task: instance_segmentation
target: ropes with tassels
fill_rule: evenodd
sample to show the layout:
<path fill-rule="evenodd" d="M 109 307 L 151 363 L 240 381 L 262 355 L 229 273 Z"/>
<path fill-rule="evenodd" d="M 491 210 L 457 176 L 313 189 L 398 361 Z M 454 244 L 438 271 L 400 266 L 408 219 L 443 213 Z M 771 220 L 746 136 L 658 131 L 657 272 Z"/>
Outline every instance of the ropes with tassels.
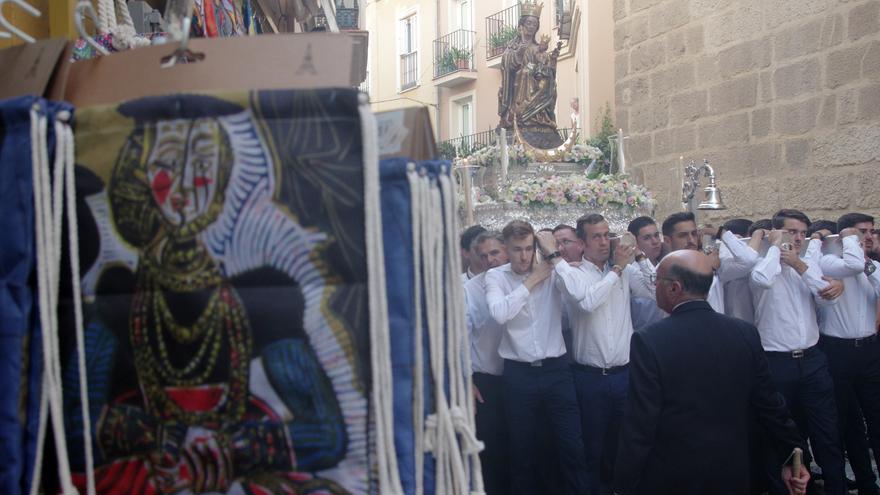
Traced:
<path fill-rule="evenodd" d="M 414 315 L 414 394 L 413 417 L 415 464 L 415 495 L 424 495 L 424 452 L 426 452 L 425 441 L 424 393 L 424 379 L 422 309 L 422 278 L 421 274 L 422 262 L 421 252 L 422 226 L 422 179 L 425 171 L 417 172 L 415 163 L 410 162 L 407 166 L 407 178 L 410 188 L 413 259 Z"/>

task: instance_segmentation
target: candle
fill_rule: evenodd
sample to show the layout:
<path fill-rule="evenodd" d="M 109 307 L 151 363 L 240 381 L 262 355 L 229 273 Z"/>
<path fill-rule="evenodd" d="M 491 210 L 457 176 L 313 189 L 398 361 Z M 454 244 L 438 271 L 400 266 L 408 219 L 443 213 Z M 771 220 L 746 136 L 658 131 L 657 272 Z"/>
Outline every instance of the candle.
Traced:
<path fill-rule="evenodd" d="M 618 135 L 618 159 L 619 163 L 618 172 L 621 174 L 625 173 L 626 165 L 624 151 L 624 137 L 623 133 L 622 128 L 619 128 Z"/>
<path fill-rule="evenodd" d="M 507 144 L 507 132 L 505 128 L 501 128 L 499 136 L 500 141 L 501 161 L 502 172 L 501 176 L 502 180 L 502 184 L 506 184 L 508 179 L 509 154 Z"/>

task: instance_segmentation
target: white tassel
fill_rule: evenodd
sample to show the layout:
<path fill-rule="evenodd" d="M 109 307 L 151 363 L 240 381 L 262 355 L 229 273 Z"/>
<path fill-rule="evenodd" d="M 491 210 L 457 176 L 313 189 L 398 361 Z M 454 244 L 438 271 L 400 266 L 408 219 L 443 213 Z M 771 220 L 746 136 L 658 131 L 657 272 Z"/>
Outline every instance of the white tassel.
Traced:
<path fill-rule="evenodd" d="M 422 303 L 422 287 L 421 225 L 422 205 L 421 182 L 419 174 L 416 170 L 416 164 L 411 162 L 407 167 L 407 178 L 410 188 L 411 210 L 411 220 L 413 243 L 413 249 L 414 325 L 414 394 L 413 417 L 415 464 L 415 495 L 424 495 L 424 453 L 428 449 L 425 435 L 424 396 L 425 390 L 423 376 L 424 371 L 423 352 Z"/>
<path fill-rule="evenodd" d="M 375 410 L 376 447 L 380 489 L 382 494 L 403 494 L 395 448 L 393 425 L 393 387 L 384 259 L 378 165 L 378 136 L 376 122 L 365 96 L 361 95 L 359 110 L 361 124 L 364 167 L 364 189 L 369 305 L 373 405 Z"/>

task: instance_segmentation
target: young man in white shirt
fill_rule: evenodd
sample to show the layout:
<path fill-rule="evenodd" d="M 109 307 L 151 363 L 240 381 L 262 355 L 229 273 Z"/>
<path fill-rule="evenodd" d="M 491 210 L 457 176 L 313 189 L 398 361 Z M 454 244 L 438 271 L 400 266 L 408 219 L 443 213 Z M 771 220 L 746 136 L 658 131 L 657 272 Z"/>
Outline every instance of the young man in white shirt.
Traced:
<path fill-rule="evenodd" d="M 642 216 L 634 219 L 629 223 L 627 230 L 635 237 L 638 249 L 645 256 L 644 265 L 640 262 L 639 264 L 648 268 L 646 276 L 655 277 L 655 268 L 663 255 L 663 243 L 660 232 L 654 219 L 647 216 Z M 630 308 L 633 330 L 639 331 L 667 316 L 665 312 L 658 307 L 654 299 L 636 296 L 632 296 Z"/>
<path fill-rule="evenodd" d="M 633 262 L 634 246 L 617 246 L 612 255 L 608 224 L 602 215 L 590 214 L 578 219 L 577 231 L 585 246 L 584 258 L 578 267 L 571 267 L 559 260 L 552 260 L 563 283 L 571 310 L 573 369 L 575 387 L 580 408 L 589 486 L 586 494 L 595 495 L 609 492 L 613 481 L 613 463 L 616 456 L 617 439 L 627 397 L 628 384 L 629 345 L 633 330 L 630 315 L 630 297 L 636 295 L 650 300 L 654 299 L 653 285 Z M 602 474 L 602 465 L 610 466 L 610 470 Z"/>
<path fill-rule="evenodd" d="M 566 351 L 561 332 L 561 297 L 551 260 L 562 256 L 555 249 L 555 238 L 545 248 L 545 261 L 535 262 L 535 235 L 532 226 L 526 222 L 514 220 L 502 230 L 511 263 L 492 269 L 486 274 L 487 300 L 491 316 L 505 328 L 499 348 L 499 354 L 504 360 L 503 382 L 510 448 L 512 493 L 532 494 L 539 493 L 536 472 L 537 423 L 540 409 L 544 409 L 553 429 L 567 493 L 583 494 L 587 485 L 581 426 L 571 371 L 565 357 Z"/>
<path fill-rule="evenodd" d="M 469 227 L 462 232 L 460 239 L 460 250 L 465 271 L 460 274 L 462 285 L 470 279 L 486 270 L 480 259 L 473 250 L 473 240 L 480 234 L 487 230 L 482 226 L 478 224 Z"/>
<path fill-rule="evenodd" d="M 505 329 L 491 317 L 486 298 L 486 271 L 470 279 L 464 286 L 467 309 L 467 324 L 470 338 L 472 373 L 476 403 L 476 437 L 486 445 L 480 456 L 486 494 L 509 493 L 509 468 L 506 420 L 502 382 L 503 360 L 497 352 Z M 484 231 L 473 240 L 473 250 L 487 270 L 508 264 L 508 256 L 501 233 Z"/>
<path fill-rule="evenodd" d="M 857 409 L 861 408 L 875 455 L 880 454 L 880 342 L 876 333 L 875 310 L 880 292 L 880 265 L 866 255 L 872 247 L 871 235 L 874 225 L 874 217 L 859 213 L 850 213 L 840 217 L 837 226 L 842 244 L 842 254 L 824 254 L 819 265 L 826 276 L 842 279 L 844 291 L 837 304 L 819 307 L 820 338 L 819 347 L 825 352 L 834 386 L 842 434 L 851 459 L 867 456 L 863 424 L 849 424 L 854 421 L 860 421 Z M 878 493 L 873 473 L 869 468 L 855 471 L 860 493 Z M 813 236 L 823 238 L 829 231 L 819 231 Z"/>
<path fill-rule="evenodd" d="M 752 269 L 759 259 L 759 250 L 765 231 L 761 229 L 755 230 L 749 244 L 739 240 L 747 236 L 752 222 L 746 219 L 733 219 L 724 223 L 719 232 L 719 237 L 722 242 L 719 248 L 719 267 L 716 272 L 719 280 L 722 284 L 724 297 L 724 308 L 727 315 L 741 319 L 754 324 L 754 308 L 751 290 L 749 286 L 749 277 Z"/>
<path fill-rule="evenodd" d="M 843 452 L 838 426 L 838 413 L 834 398 L 834 389 L 825 354 L 818 348 L 819 331 L 816 315 L 816 305 L 836 304 L 836 300 L 823 300 L 819 293 L 829 285 L 824 279 L 820 266 L 821 240 L 811 240 L 805 257 L 801 258 L 799 254 L 810 223 L 809 218 L 798 210 L 783 209 L 773 216 L 773 230 L 769 235 L 770 247 L 765 255 L 754 267 L 750 276 L 755 305 L 755 319 L 774 383 L 788 404 L 804 438 L 809 438 L 813 454 L 823 473 L 826 494 L 841 495 L 846 493 Z M 771 493 L 786 493 L 778 472 L 778 466 L 767 464 L 767 473 L 770 478 Z M 790 246 L 783 246 L 783 232 L 788 232 L 792 239 Z"/>
<path fill-rule="evenodd" d="M 680 212 L 671 215 L 665 219 L 662 225 L 662 230 L 665 248 L 669 252 L 685 249 L 694 250 L 700 250 L 700 235 L 695 220 L 694 214 L 689 212 Z M 724 301 L 723 286 L 716 273 L 713 278 L 713 282 L 707 300 L 710 305 L 716 312 L 724 313 Z M 721 261 L 716 257 L 713 265 L 717 271 Z"/>

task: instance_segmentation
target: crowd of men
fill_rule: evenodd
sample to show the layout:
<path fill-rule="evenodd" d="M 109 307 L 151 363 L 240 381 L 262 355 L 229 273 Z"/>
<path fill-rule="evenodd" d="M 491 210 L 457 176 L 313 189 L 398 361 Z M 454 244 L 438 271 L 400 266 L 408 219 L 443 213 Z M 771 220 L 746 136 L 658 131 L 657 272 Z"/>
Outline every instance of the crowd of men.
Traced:
<path fill-rule="evenodd" d="M 814 484 L 808 468 L 811 456 L 820 468 L 826 494 L 846 494 L 845 454 L 852 465 L 859 494 L 879 494 L 868 448 L 880 453 L 880 343 L 878 339 L 878 297 L 880 290 L 880 245 L 872 216 L 851 212 L 834 221 L 812 221 L 799 210 L 783 209 L 767 220 L 732 219 L 718 229 L 698 228 L 692 213 L 674 213 L 659 225 L 650 217 L 635 218 L 628 226 L 630 236 L 612 233 L 601 214 L 587 214 L 575 223 L 536 232 L 526 221 L 511 221 L 498 233 L 473 225 L 461 235 L 461 248 L 468 270 L 463 274 L 477 411 L 477 436 L 486 445 L 481 457 L 486 493 L 669 494 L 805 493 Z M 792 452 L 797 447 L 805 452 L 802 468 L 793 468 Z"/>

